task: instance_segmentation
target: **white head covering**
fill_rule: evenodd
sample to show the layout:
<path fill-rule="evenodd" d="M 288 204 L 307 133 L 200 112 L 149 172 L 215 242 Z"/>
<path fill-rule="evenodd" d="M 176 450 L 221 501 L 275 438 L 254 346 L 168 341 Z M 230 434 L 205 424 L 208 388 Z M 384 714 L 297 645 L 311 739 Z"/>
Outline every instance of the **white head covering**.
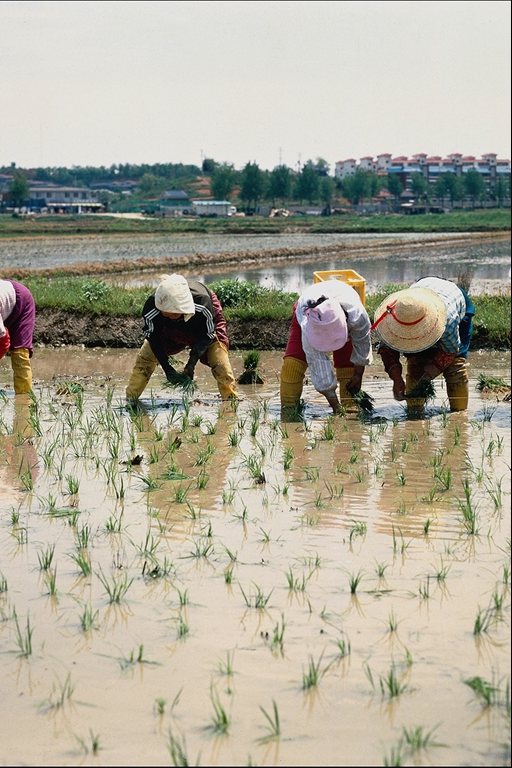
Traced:
<path fill-rule="evenodd" d="M 339 302 L 335 299 L 327 299 L 315 307 L 306 309 L 305 312 L 306 322 L 303 327 L 304 333 L 310 345 L 315 349 L 322 352 L 331 352 L 340 349 L 348 342 L 348 331 L 345 314 Z"/>
<path fill-rule="evenodd" d="M 179 314 L 183 314 L 185 321 L 189 320 L 195 313 L 195 307 L 191 291 L 185 277 L 179 274 L 174 273 L 170 275 L 163 275 L 161 281 L 156 290 L 155 295 L 155 305 L 157 309 L 161 311 Z"/>

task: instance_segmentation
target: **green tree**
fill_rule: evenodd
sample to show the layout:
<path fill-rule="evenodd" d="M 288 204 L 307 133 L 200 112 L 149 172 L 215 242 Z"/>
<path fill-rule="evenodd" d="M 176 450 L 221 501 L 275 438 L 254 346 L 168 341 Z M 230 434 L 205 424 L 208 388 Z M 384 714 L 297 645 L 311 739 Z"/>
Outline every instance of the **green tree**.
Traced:
<path fill-rule="evenodd" d="M 319 178 L 311 161 L 307 162 L 302 169 L 296 180 L 295 191 L 294 195 L 296 199 L 308 201 L 311 204 L 317 199 L 319 187 Z"/>
<path fill-rule="evenodd" d="M 413 196 L 417 199 L 421 201 L 427 201 L 429 188 L 426 180 L 422 173 L 418 172 L 411 173 L 411 189 Z"/>
<path fill-rule="evenodd" d="M 475 202 L 483 197 L 485 190 L 485 185 L 481 175 L 476 169 L 470 168 L 464 176 L 464 187 L 466 194 L 472 199 L 472 207 L 475 208 Z"/>
<path fill-rule="evenodd" d="M 290 169 L 285 165 L 278 165 L 271 171 L 269 179 L 269 186 L 268 193 L 275 206 L 276 201 L 279 200 L 284 208 L 285 201 L 290 198 L 292 190 L 292 177 Z"/>
<path fill-rule="evenodd" d="M 247 207 L 252 207 L 256 209 L 258 202 L 265 196 L 266 178 L 264 173 L 256 163 L 247 163 L 241 173 L 241 180 L 240 199 L 245 203 Z"/>
<path fill-rule="evenodd" d="M 331 206 L 335 191 L 336 187 L 333 177 L 325 176 L 320 179 L 320 197 L 325 207 L 325 212 L 330 213 Z"/>
<path fill-rule="evenodd" d="M 8 189 L 8 198 L 12 205 L 16 207 L 22 206 L 28 199 L 29 195 L 29 185 L 26 176 L 20 172 L 15 172 L 15 173 Z"/>
<path fill-rule="evenodd" d="M 343 194 L 353 205 L 357 205 L 363 200 L 371 196 L 371 190 L 372 190 L 370 178 L 371 174 L 363 170 L 357 169 L 353 175 L 346 177 L 343 181 Z"/>
<path fill-rule="evenodd" d="M 387 174 L 387 189 L 394 197 L 397 204 L 401 194 L 403 190 L 402 183 L 400 177 L 396 174 Z"/>
<path fill-rule="evenodd" d="M 203 162 L 202 163 L 202 172 L 207 175 L 212 174 L 214 171 L 217 164 L 216 163 L 212 158 L 204 158 Z"/>
<path fill-rule="evenodd" d="M 139 184 L 139 190 L 142 195 L 148 197 L 153 197 L 157 196 L 162 192 L 166 185 L 165 180 L 151 173 L 145 173 L 142 177 Z"/>
<path fill-rule="evenodd" d="M 211 177 L 211 190 L 214 197 L 218 200 L 228 200 L 236 182 L 236 172 L 232 164 L 223 163 L 215 167 Z"/>

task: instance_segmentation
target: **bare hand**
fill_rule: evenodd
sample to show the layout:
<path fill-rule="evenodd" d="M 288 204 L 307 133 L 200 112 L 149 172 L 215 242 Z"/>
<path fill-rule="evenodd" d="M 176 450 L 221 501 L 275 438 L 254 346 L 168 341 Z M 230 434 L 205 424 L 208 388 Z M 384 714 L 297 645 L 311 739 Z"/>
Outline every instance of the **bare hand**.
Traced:
<path fill-rule="evenodd" d="M 405 400 L 405 383 L 402 377 L 401 377 L 394 381 L 393 382 L 393 395 L 395 400 L 400 401 Z"/>

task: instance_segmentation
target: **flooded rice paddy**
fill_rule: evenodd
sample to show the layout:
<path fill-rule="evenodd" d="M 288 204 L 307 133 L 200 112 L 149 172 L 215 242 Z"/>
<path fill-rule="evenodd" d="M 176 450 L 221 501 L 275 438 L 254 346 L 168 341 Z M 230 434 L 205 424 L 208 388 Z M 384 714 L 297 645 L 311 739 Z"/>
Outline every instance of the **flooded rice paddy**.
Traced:
<path fill-rule="evenodd" d="M 34 355 L 34 398 L 13 395 L 10 365 L 0 364 L 0 631 L 2 694 L 0 698 L 0 762 L 4 765 L 382 766 L 386 765 L 503 766 L 510 765 L 510 405 L 503 394 L 482 393 L 477 388 L 479 373 L 510 379 L 510 353 L 472 352 L 469 411 L 450 415 L 441 382 L 423 420 L 407 420 L 403 405 L 392 400 L 390 383 L 377 363 L 367 369 L 363 387 L 374 399 L 374 414 L 334 416 L 308 383 L 303 416 L 297 421 L 281 414 L 278 394 L 281 353 L 262 353 L 260 371 L 266 383 L 242 386 L 238 405 L 221 404 L 210 371 L 199 364 L 196 393 L 188 400 L 155 374 L 138 410 L 127 410 L 123 392 L 135 354 L 133 350 L 37 349 Z M 243 354 L 231 355 L 236 377 L 243 372 Z"/>

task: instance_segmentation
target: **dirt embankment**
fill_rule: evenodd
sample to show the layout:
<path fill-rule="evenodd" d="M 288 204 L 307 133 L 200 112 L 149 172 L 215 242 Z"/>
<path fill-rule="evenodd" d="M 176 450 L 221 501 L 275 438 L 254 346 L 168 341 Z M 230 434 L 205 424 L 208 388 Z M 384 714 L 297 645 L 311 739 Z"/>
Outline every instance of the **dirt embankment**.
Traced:
<path fill-rule="evenodd" d="M 140 346 L 143 340 L 142 319 L 134 317 L 102 316 L 90 314 L 72 313 L 51 309 L 41 309 L 37 312 L 34 345 L 43 344 L 51 346 L 76 345 L 83 345 L 87 347 L 132 348 Z M 290 321 L 286 320 L 263 323 L 251 320 L 245 321 L 234 319 L 228 322 L 231 349 L 247 349 L 264 350 L 281 349 L 286 346 Z"/>

